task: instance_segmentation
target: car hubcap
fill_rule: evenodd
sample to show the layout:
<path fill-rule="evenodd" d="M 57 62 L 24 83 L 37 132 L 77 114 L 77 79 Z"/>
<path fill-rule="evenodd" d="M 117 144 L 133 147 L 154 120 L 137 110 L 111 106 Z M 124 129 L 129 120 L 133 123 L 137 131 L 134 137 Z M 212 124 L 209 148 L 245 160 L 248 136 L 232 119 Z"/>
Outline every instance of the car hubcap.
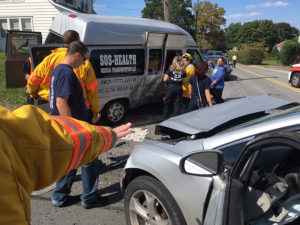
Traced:
<path fill-rule="evenodd" d="M 292 83 L 295 87 L 296 86 L 299 84 L 299 76 L 294 75 L 292 79 Z"/>
<path fill-rule="evenodd" d="M 130 199 L 129 208 L 130 220 L 132 225 L 171 225 L 171 221 L 169 216 L 165 208 L 156 196 L 149 192 L 144 190 L 142 190 L 134 193 Z"/>
<path fill-rule="evenodd" d="M 122 104 L 118 103 L 115 103 L 111 105 L 108 110 L 108 116 L 109 120 L 115 122 L 119 121 L 123 118 L 125 110 Z"/>

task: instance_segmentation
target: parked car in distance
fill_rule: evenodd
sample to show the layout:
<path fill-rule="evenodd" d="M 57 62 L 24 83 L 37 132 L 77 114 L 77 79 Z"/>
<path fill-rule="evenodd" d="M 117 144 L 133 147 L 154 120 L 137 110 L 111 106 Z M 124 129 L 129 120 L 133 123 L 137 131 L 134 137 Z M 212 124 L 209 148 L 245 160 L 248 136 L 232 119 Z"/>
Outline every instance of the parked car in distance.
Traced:
<path fill-rule="evenodd" d="M 300 64 L 296 64 L 292 65 L 292 67 L 288 76 L 288 82 L 291 83 L 291 86 L 298 88 L 300 87 Z"/>
<path fill-rule="evenodd" d="M 205 224 L 210 225 L 223 225 L 281 224 L 285 224 L 299 218 L 300 212 L 296 209 L 300 202 L 299 190 L 300 186 L 299 178 L 300 174 L 299 162 L 300 154 L 300 106 L 291 102 L 269 96 L 252 96 L 233 100 L 211 107 L 198 110 L 169 119 L 157 125 L 155 133 L 163 135 L 164 139 L 146 139 L 141 143 L 135 146 L 121 175 L 121 189 L 125 193 L 124 202 L 127 225 L 152 224 L 193 225 Z"/>
<path fill-rule="evenodd" d="M 214 55 L 225 56 L 225 55 L 222 51 L 212 50 L 208 50 L 206 53 L 207 56 Z"/>
<path fill-rule="evenodd" d="M 225 59 L 224 64 L 225 65 L 223 65 L 226 70 L 225 79 L 226 81 L 230 80 L 230 78 L 232 70 L 228 61 L 227 57 L 223 56 L 223 57 Z M 208 63 L 209 61 L 213 62 L 214 65 L 216 65 L 219 58 L 222 57 L 222 56 L 218 55 L 211 55 L 207 57 L 206 60 Z M 211 66 L 209 69 L 211 74 L 213 68 Z"/>

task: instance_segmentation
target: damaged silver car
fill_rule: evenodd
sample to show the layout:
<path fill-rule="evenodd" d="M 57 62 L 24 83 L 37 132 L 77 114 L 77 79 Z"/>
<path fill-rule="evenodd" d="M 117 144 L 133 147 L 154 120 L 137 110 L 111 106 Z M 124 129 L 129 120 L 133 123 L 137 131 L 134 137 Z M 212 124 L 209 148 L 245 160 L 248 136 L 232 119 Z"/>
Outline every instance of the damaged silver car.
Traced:
<path fill-rule="evenodd" d="M 233 100 L 208 108 L 171 118 L 157 125 L 155 132 L 163 137 L 157 140 L 147 139 L 142 143 L 135 146 L 121 175 L 121 187 L 125 194 L 124 200 L 127 225 L 151 224 L 194 225 L 204 224 L 213 225 L 291 224 L 299 224 L 300 206 L 300 107 L 295 103 L 265 95 L 263 96 L 252 96 Z"/>

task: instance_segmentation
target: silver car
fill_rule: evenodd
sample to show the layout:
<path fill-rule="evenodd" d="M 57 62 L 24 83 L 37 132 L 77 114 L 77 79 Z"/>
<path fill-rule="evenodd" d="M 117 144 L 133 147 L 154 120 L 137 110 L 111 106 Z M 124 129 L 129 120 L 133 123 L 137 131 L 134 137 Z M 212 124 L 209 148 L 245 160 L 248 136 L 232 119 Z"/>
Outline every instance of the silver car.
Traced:
<path fill-rule="evenodd" d="M 210 225 L 279 224 L 295 223 L 299 225 L 300 204 L 300 107 L 288 101 L 265 95 L 263 96 L 254 96 L 238 99 L 171 118 L 157 125 L 156 133 L 162 134 L 162 139 L 157 140 L 147 139 L 142 143 L 135 146 L 121 175 L 121 187 L 125 194 L 124 201 L 127 224 L 195 225 L 204 224 Z"/>

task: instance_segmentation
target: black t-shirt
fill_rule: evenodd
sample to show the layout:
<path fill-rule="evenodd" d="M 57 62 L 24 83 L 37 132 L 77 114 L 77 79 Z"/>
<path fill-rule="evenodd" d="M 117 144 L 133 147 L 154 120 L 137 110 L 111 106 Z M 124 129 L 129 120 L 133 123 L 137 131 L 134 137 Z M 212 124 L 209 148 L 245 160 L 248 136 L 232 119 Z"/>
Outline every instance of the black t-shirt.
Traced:
<path fill-rule="evenodd" d="M 173 72 L 169 69 L 166 73 L 169 77 L 168 84 L 169 86 L 169 84 L 182 86 L 183 82 L 183 80 L 186 76 L 186 73 L 180 74 L 179 74 L 175 72 Z"/>
<path fill-rule="evenodd" d="M 198 86 L 199 88 L 202 101 L 206 102 L 205 90 L 210 89 L 211 82 L 210 77 L 209 79 L 206 75 L 201 77 L 197 80 L 198 82 Z M 192 90 L 191 97 L 194 98 L 199 98 L 198 90 L 196 82 L 195 75 L 192 75 L 189 80 L 188 82 L 192 85 Z"/>

